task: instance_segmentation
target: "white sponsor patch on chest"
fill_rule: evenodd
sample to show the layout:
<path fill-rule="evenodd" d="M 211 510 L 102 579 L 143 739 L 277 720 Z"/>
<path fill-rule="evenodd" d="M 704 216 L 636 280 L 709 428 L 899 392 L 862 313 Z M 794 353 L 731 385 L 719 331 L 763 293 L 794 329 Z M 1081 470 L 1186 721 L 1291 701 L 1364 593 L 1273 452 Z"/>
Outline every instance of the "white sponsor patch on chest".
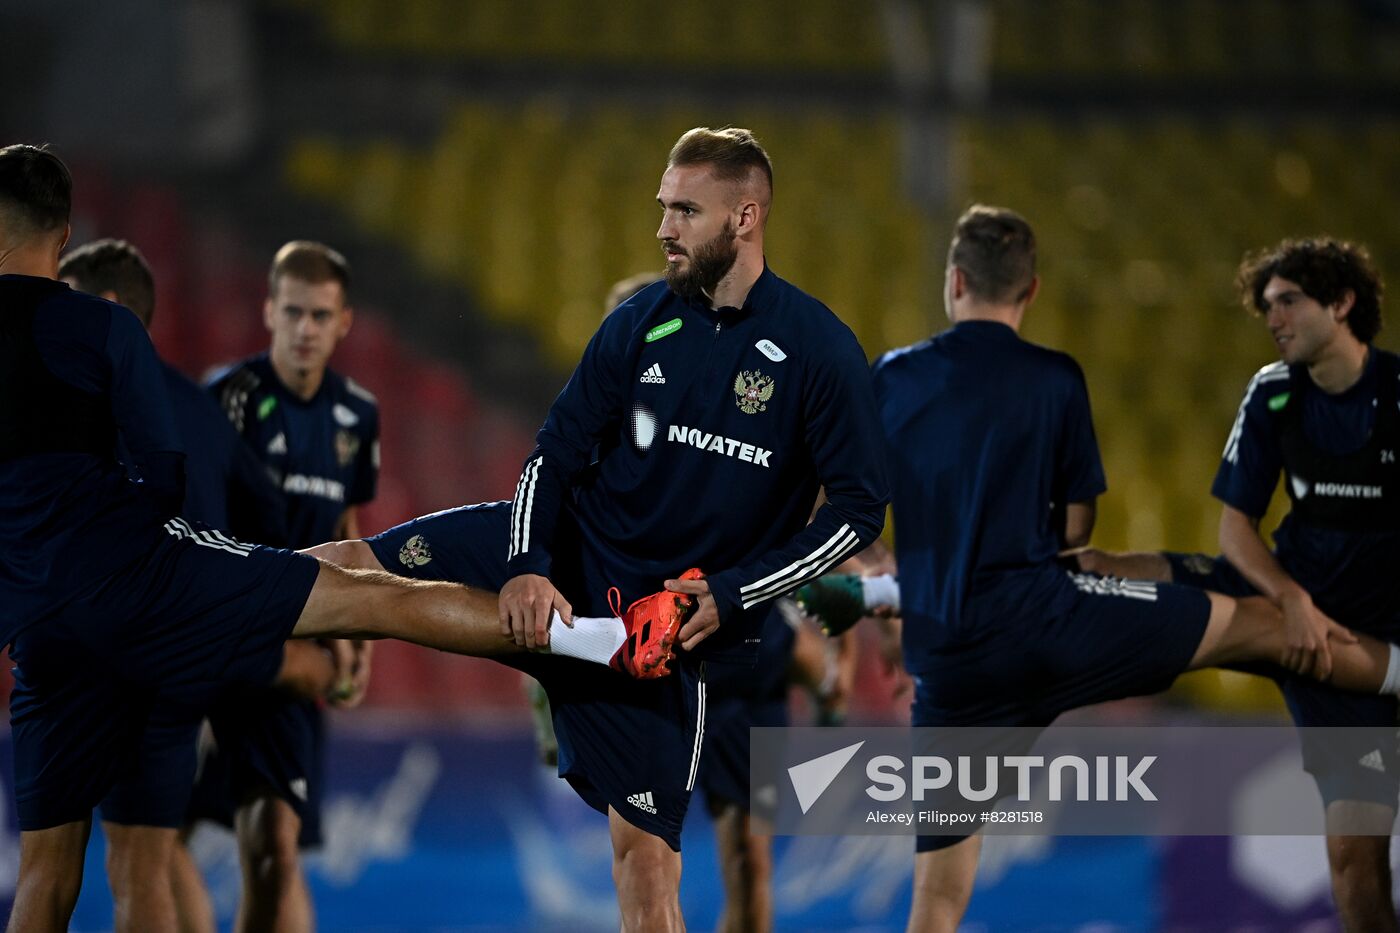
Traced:
<path fill-rule="evenodd" d="M 787 354 L 774 343 L 770 340 L 765 338 L 756 343 L 755 347 L 767 357 L 775 362 L 779 362 L 787 358 Z"/>
<path fill-rule="evenodd" d="M 333 416 L 336 422 L 343 427 L 347 428 L 352 427 L 360 421 L 359 416 L 351 409 L 342 403 L 336 403 L 333 408 Z"/>

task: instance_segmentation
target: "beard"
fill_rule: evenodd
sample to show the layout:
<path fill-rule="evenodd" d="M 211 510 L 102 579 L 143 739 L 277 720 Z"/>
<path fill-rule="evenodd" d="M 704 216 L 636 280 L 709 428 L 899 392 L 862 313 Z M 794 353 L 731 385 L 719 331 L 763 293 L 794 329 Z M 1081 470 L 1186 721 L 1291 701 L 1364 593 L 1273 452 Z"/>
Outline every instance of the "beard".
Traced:
<path fill-rule="evenodd" d="M 682 272 L 679 263 L 668 263 L 665 273 L 665 280 L 672 291 L 685 298 L 694 298 L 702 295 L 712 296 L 717 286 L 733 267 L 738 255 L 737 239 L 730 221 L 726 220 L 722 230 L 713 238 L 701 244 L 686 254 L 689 260 L 687 271 Z"/>

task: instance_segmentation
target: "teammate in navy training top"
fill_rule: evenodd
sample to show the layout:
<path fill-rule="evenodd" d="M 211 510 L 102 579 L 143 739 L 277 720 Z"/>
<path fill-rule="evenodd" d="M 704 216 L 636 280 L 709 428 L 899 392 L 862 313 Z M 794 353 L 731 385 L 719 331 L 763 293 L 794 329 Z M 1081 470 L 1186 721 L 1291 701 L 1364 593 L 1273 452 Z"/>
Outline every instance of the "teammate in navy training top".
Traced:
<path fill-rule="evenodd" d="M 1381 282 L 1363 246 L 1324 239 L 1284 242 L 1243 262 L 1238 281 L 1246 307 L 1263 314 L 1281 358 L 1251 379 L 1227 442 L 1211 492 L 1223 503 L 1219 558 L 1177 553 L 1112 555 L 1089 551 L 1079 561 L 1105 572 L 1167 579 L 1238 595 L 1263 593 L 1278 605 L 1299 642 L 1326 627 L 1328 619 L 1393 642 L 1400 639 L 1400 480 L 1400 357 L 1372 345 L 1381 325 Z M 1327 811 L 1333 894 L 1345 929 L 1395 930 L 1395 913 L 1390 884 L 1390 836 L 1347 832 L 1368 817 L 1390 827 L 1400 792 L 1400 757 L 1394 742 L 1374 743 L 1374 729 L 1335 734 L 1326 743 L 1303 741 L 1304 764 L 1316 779 Z M 1274 674 L 1298 726 L 1392 727 L 1398 719 L 1395 697 L 1353 695 L 1304 678 Z M 1258 531 L 1282 474 L 1293 507 L 1273 535 L 1275 547 L 1270 554 Z"/>
<path fill-rule="evenodd" d="M 100 807 L 108 848 L 108 872 L 116 913 L 143 927 L 143 894 L 161 883 L 176 893 L 176 911 L 191 928 L 213 928 L 213 914 L 197 867 L 175 840 L 175 831 L 185 819 L 196 769 L 198 732 L 203 713 L 166 705 L 155 706 L 141 740 L 137 761 L 120 779 Z M 285 543 L 285 504 L 262 466 L 205 390 L 163 361 L 161 365 L 186 461 L 183 518 L 234 534 L 240 540 L 280 546 Z M 125 241 L 104 238 L 68 251 L 59 266 L 60 279 L 73 288 L 126 306 L 149 329 L 155 310 L 155 282 L 149 266 L 136 247 Z M 313 698 L 324 696 L 337 682 L 335 667 L 327 650 L 310 641 L 288 641 L 278 685 Z M 100 703 L 103 687 L 97 684 L 91 702 Z"/>
<path fill-rule="evenodd" d="M 500 626 L 496 596 L 451 584 L 404 584 L 384 575 L 355 577 L 306 555 L 250 545 L 177 517 L 183 494 L 181 457 L 156 355 L 138 320 L 126 309 L 56 282 L 60 254 L 68 238 L 72 183 L 66 166 L 47 150 L 22 145 L 0 148 L 0 630 L 16 666 L 11 711 L 16 810 L 21 831 L 19 869 L 8 930 L 29 933 L 64 931 L 78 894 L 92 810 L 131 763 L 153 704 L 172 703 L 204 710 L 229 686 L 270 684 L 280 667 L 287 638 L 393 637 L 455 653 L 488 657 L 520 650 Z M 152 922 L 133 921 L 133 929 L 155 929 L 169 922 L 169 891 L 157 885 L 147 892 Z M 635 630 L 644 618 L 680 622 L 665 612 L 667 597 L 653 613 L 629 612 Z M 115 453 L 120 440 L 142 482 L 131 482 Z"/>
<path fill-rule="evenodd" d="M 229 368 L 211 380 L 210 389 L 230 421 L 255 452 L 284 495 L 290 547 L 303 548 L 358 534 L 357 507 L 373 499 L 378 471 L 379 417 L 376 399 L 360 385 L 327 367 L 331 356 L 352 325 L 353 313 L 348 301 L 349 266 L 338 252 L 320 243 L 293 241 L 280 248 L 271 265 L 264 319 L 271 336 L 270 350 Z M 271 860 L 294 875 L 264 883 L 248 878 L 247 924 L 285 910 L 310 922 L 311 904 L 297 866 L 296 846 L 311 847 L 321 843 L 320 804 L 324 781 L 324 718 L 316 702 L 274 690 L 230 699 L 210 715 L 218 748 L 202 768 L 191 815 L 234 825 L 237 813 L 264 814 L 266 832 L 256 838 L 244 833 L 245 866 Z M 368 671 L 368 643 L 359 646 L 358 671 L 361 685 Z"/>
<path fill-rule="evenodd" d="M 559 744 L 559 769 L 586 801 L 609 814 L 622 923 L 626 929 L 679 930 L 680 828 L 701 759 L 705 703 L 702 658 L 717 654 L 752 659 L 769 603 L 871 542 L 882 528 L 886 490 L 865 356 L 850 330 L 820 303 L 777 277 L 763 262 L 763 233 L 772 194 L 772 170 L 766 154 L 747 130 L 698 128 L 684 135 L 673 148 L 659 190 L 667 279 L 633 294 L 606 319 L 546 419 L 511 502 L 471 506 L 423 517 L 363 542 L 346 542 L 316 552 L 349 565 L 486 586 L 503 584 L 500 613 L 519 644 L 537 647 L 561 638 L 546 631 L 553 610 L 592 617 L 608 613 L 608 588 L 618 587 L 621 606 L 661 585 L 699 597 L 697 610 L 681 630 L 675 677 L 636 682 L 553 655 L 527 654 L 508 661 L 540 680 L 548 692 Z M 675 580 L 689 566 L 710 574 L 702 581 Z M 807 524 L 819 484 L 829 500 Z"/>
<path fill-rule="evenodd" d="M 353 312 L 347 302 L 348 267 L 338 253 L 322 245 L 298 241 L 285 245 L 274 260 L 264 318 L 272 337 L 271 349 L 216 374 L 208 386 L 237 430 L 256 452 L 286 498 L 288 537 L 292 547 L 302 548 L 358 534 L 356 507 L 374 499 L 378 472 L 379 416 L 376 398 L 355 381 L 328 368 L 329 357 L 351 327 Z"/>
<path fill-rule="evenodd" d="M 1044 726 L 1069 708 L 1159 691 L 1186 669 L 1223 663 L 1285 660 L 1287 645 L 1277 611 L 1262 599 L 1237 600 L 1188 587 L 1067 574 L 1056 561 L 1059 550 L 1087 543 L 1094 517 L 1094 500 L 1105 488 L 1082 375 L 1071 357 L 1021 341 L 1017 329 L 1037 290 L 1034 235 L 1025 220 L 1010 211 L 978 206 L 961 217 L 950 249 L 945 298 L 954 328 L 922 344 L 886 355 L 875 367 L 875 391 L 888 446 L 907 667 L 915 677 L 914 726 Z M 910 929 L 955 929 L 971 893 L 979 849 L 978 837 L 919 837 Z M 1338 630 L 1332 667 L 1309 665 L 1309 672 L 1355 689 L 1377 691 L 1391 653 L 1388 646 Z"/>
<path fill-rule="evenodd" d="M 287 545 L 286 502 L 262 465 L 204 389 L 162 359 L 161 368 L 174 413 L 176 429 L 185 458 L 185 491 L 181 516 L 231 534 L 240 540 L 281 547 Z M 74 288 L 126 306 L 149 329 L 155 309 L 154 280 L 147 262 L 134 245 L 122 240 L 100 239 L 66 252 L 59 267 L 59 278 Z"/>

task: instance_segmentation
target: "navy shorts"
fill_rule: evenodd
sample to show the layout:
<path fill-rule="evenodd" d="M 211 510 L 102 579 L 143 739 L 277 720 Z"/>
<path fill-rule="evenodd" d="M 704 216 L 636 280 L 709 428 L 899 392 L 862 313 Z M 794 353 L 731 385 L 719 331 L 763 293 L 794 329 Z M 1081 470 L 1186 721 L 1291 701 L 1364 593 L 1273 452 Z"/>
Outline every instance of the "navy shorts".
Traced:
<path fill-rule="evenodd" d="M 696 779 L 704 733 L 706 698 L 704 663 L 681 656 L 675 676 L 639 682 L 602 665 L 547 654 L 523 653 L 495 659 L 536 678 L 547 692 L 559 746 L 559 773 L 589 805 L 605 813 L 611 806 L 623 819 L 657 836 L 679 852 L 681 826 Z M 510 502 L 496 502 L 457 508 L 414 519 L 366 540 L 380 563 L 388 571 L 416 579 L 444 580 L 498 592 L 506 581 Z M 606 583 L 591 601 L 566 583 L 560 589 L 582 615 L 584 606 L 601 605 Z"/>
<path fill-rule="evenodd" d="M 781 613 L 775 609 L 765 618 L 757 660 L 752 664 L 737 662 L 706 662 L 706 681 L 708 699 L 704 756 L 700 766 L 699 781 L 711 813 L 729 805 L 736 805 L 748 812 L 750 804 L 750 729 L 758 727 L 783 727 L 789 724 L 787 675 L 797 633 Z"/>
<path fill-rule="evenodd" d="M 1305 769 L 1314 776 L 1324 802 L 1345 801 L 1376 802 L 1395 808 L 1400 797 L 1400 749 L 1395 741 L 1376 743 L 1372 732 L 1359 730 L 1328 738 L 1327 742 L 1309 741 L 1305 732 L 1302 748 Z M 1396 697 L 1350 693 L 1273 666 L 1247 666 L 1240 668 L 1276 680 L 1294 722 L 1299 727 L 1345 726 L 1389 729 L 1396 726 L 1400 710 Z M 1163 552 L 1172 568 L 1173 581 L 1237 597 L 1258 596 L 1257 590 L 1223 557 Z M 1337 615 L 1337 621 L 1363 632 L 1369 632 L 1390 641 L 1394 630 L 1393 620 L 1382 620 L 1382 626 Z M 1382 768 L 1374 767 L 1376 751 L 1380 753 Z"/>
<path fill-rule="evenodd" d="M 321 806 L 324 788 L 325 731 L 323 714 L 318 704 L 274 689 L 262 688 L 230 692 L 208 714 L 215 742 L 201 761 L 186 821 L 208 820 L 232 828 L 237 809 L 248 801 L 268 793 L 286 802 L 300 819 L 299 847 L 314 848 L 322 845 Z"/>
<path fill-rule="evenodd" d="M 911 724 L 916 727 L 995 726 L 1046 727 L 1063 712 L 1101 702 L 1162 692 L 1187 668 L 1203 637 L 1210 614 L 1210 603 L 1204 592 L 1184 586 L 1070 574 L 1076 591 L 1069 609 L 1035 625 L 992 626 L 990 635 L 961 648 L 940 653 L 935 666 L 916 675 Z M 920 852 L 948 847 L 966 836 L 919 836 L 917 847 Z"/>
<path fill-rule="evenodd" d="M 18 818 L 21 830 L 36 830 L 84 819 L 124 779 L 136 774 L 151 711 L 168 705 L 177 710 L 202 711 L 230 685 L 271 683 L 280 668 L 284 643 L 295 626 L 319 572 L 319 563 L 305 555 L 239 543 L 219 534 L 172 519 L 163 538 L 135 563 L 16 637 L 11 649 L 15 678 L 11 709 Z M 113 801 L 120 815 L 124 801 Z"/>
<path fill-rule="evenodd" d="M 115 785 L 99 805 L 101 820 L 121 825 L 178 828 L 184 823 L 196 774 L 202 713 L 157 702 L 151 712 L 136 753 L 126 764 Z"/>

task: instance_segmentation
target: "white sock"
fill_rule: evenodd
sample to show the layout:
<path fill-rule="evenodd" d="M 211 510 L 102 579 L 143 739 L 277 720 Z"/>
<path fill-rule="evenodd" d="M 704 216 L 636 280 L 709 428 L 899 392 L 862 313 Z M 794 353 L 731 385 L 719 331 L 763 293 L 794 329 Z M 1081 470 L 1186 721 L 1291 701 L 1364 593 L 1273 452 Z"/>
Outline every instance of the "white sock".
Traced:
<path fill-rule="evenodd" d="M 1379 694 L 1400 695 L 1400 647 L 1392 643 L 1389 647 L 1389 658 L 1386 673 Z"/>
<path fill-rule="evenodd" d="M 586 617 L 574 616 L 572 627 L 565 624 L 556 610 L 552 616 L 549 632 L 551 653 L 607 665 L 613 655 L 626 639 L 626 628 L 621 619 L 614 617 Z"/>
<path fill-rule="evenodd" d="M 897 579 L 891 574 L 881 575 L 861 578 L 865 607 L 871 609 L 882 606 L 891 606 L 897 613 L 900 608 L 900 592 Z"/>

